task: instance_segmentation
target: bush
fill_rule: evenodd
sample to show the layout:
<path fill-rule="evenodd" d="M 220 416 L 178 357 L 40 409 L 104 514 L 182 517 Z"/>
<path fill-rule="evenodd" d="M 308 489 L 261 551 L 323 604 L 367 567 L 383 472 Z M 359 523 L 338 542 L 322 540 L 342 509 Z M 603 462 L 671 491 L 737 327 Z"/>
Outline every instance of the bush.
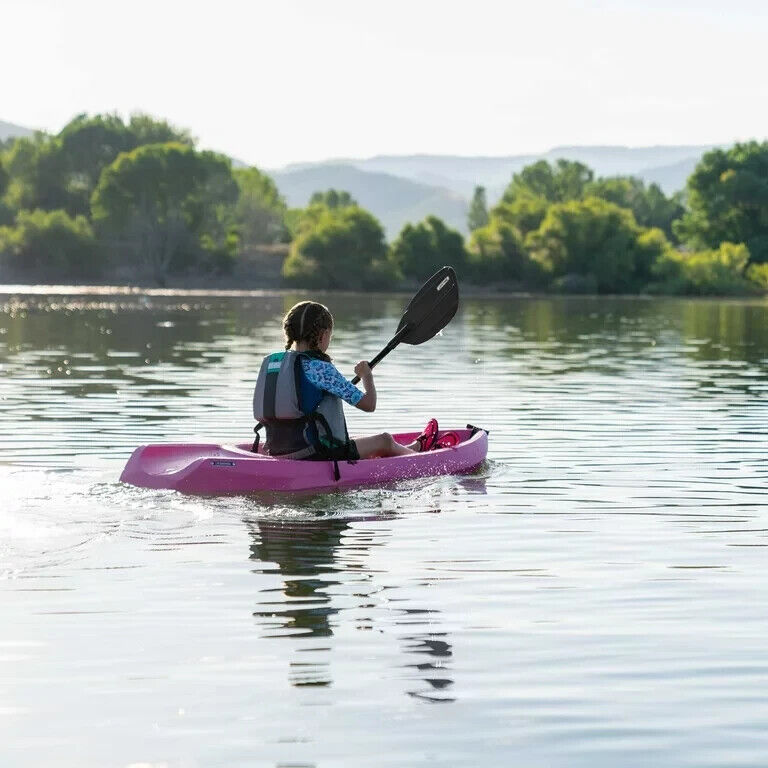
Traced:
<path fill-rule="evenodd" d="M 96 276 L 100 270 L 99 250 L 90 224 L 82 215 L 73 218 L 63 211 L 51 211 L 34 210 L 20 212 L 14 226 L 0 227 L 0 253 L 6 266 L 14 272 L 46 282 L 75 278 L 87 278 Z"/>
<path fill-rule="evenodd" d="M 658 281 L 651 286 L 655 292 L 673 294 L 702 295 L 747 295 L 759 292 L 761 282 L 768 276 L 765 270 L 752 268 L 751 273 L 745 274 L 749 259 L 749 250 L 742 244 L 724 243 L 717 249 L 691 253 L 669 250 L 657 262 L 653 271 Z"/>
<path fill-rule="evenodd" d="M 663 234 L 658 230 L 645 230 L 637 225 L 632 212 L 597 198 L 586 199 L 552 205 L 538 230 L 528 236 L 526 244 L 534 258 L 539 261 L 555 279 L 567 275 L 575 274 L 594 277 L 599 292 L 626 292 L 644 287 L 652 265 L 668 246 Z"/>
<path fill-rule="evenodd" d="M 471 280 L 480 285 L 509 282 L 532 284 L 537 285 L 542 283 L 543 272 L 539 266 L 529 258 L 521 237 L 516 229 L 493 218 L 489 224 L 473 232 L 469 248 L 468 274 Z"/>
<path fill-rule="evenodd" d="M 768 263 L 764 263 L 760 264 L 751 264 L 747 269 L 745 275 L 748 280 L 756 286 L 756 288 L 763 292 L 768 292 Z"/>
<path fill-rule="evenodd" d="M 324 206 L 311 206 L 312 216 L 302 221 L 288 257 L 283 266 L 283 275 L 289 283 L 306 287 L 333 289 L 353 289 L 383 287 L 390 287 L 400 276 L 396 267 L 389 260 L 383 229 L 377 219 L 368 212 L 356 206 L 329 209 Z"/>
<path fill-rule="evenodd" d="M 406 224 L 391 249 L 391 258 L 405 276 L 422 281 L 428 278 L 444 265 L 451 265 L 461 274 L 467 259 L 462 235 L 458 232 L 450 229 L 438 217 L 430 216 L 424 221 L 416 225 Z"/>

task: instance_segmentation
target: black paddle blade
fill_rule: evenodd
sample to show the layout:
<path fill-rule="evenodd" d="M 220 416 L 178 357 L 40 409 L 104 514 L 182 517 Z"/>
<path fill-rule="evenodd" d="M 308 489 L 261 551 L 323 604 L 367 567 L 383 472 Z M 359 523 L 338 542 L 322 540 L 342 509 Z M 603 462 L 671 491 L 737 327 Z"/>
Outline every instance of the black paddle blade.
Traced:
<path fill-rule="evenodd" d="M 459 302 L 458 280 L 454 268 L 445 265 L 427 281 L 408 305 L 398 327 L 398 332 L 407 327 L 407 331 L 400 341 L 407 344 L 416 345 L 426 342 L 433 337 L 449 323 L 456 313 Z"/>

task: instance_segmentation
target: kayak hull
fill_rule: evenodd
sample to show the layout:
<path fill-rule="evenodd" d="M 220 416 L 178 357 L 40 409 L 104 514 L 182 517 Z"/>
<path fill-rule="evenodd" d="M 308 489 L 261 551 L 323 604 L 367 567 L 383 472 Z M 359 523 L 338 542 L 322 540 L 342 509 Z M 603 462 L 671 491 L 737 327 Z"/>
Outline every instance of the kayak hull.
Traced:
<path fill-rule="evenodd" d="M 377 484 L 412 478 L 467 473 L 484 462 L 487 452 L 488 439 L 485 430 L 456 429 L 461 441 L 453 447 L 405 456 L 339 462 L 340 480 L 334 480 L 334 463 L 325 461 L 297 461 L 251 453 L 250 445 L 196 444 L 156 444 L 141 446 L 134 451 L 120 477 L 122 482 L 145 488 L 170 489 L 192 494 L 228 494 L 261 491 L 323 491 L 353 486 Z M 413 442 L 419 432 L 393 434 L 398 443 L 406 444 Z"/>

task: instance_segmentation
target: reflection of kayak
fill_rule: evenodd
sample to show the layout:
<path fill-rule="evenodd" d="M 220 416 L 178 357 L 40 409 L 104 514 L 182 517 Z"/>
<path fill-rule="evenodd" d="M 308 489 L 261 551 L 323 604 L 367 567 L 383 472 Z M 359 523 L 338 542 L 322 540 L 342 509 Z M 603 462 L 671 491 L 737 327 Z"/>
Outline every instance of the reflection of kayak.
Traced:
<path fill-rule="evenodd" d="M 119 480 L 141 487 L 171 489 L 189 493 L 211 494 L 240 493 L 263 490 L 284 491 L 330 490 L 337 487 L 374 484 L 419 477 L 464 473 L 480 465 L 486 457 L 488 440 L 486 431 L 468 428 L 456 431 L 461 439 L 456 446 L 405 456 L 360 460 L 356 462 L 339 462 L 340 480 L 334 480 L 334 463 L 326 461 L 295 461 L 251 453 L 248 445 L 185 444 L 158 444 L 142 446 L 134 450 Z M 394 434 L 398 442 L 406 444 L 414 440 L 419 432 Z"/>

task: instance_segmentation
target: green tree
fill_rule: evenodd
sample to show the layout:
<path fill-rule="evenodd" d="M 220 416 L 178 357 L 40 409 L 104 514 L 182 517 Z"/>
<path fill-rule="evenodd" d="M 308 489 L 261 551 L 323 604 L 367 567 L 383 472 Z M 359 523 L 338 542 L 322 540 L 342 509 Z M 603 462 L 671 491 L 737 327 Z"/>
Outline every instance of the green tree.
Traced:
<path fill-rule="evenodd" d="M 169 273 L 195 268 L 220 271 L 229 267 L 237 242 L 233 227 L 233 209 L 238 197 L 238 187 L 232 176 L 230 160 L 212 152 L 200 152 L 181 144 L 145 145 L 119 156 L 102 174 L 91 203 L 94 223 L 98 231 L 119 255 L 122 262 L 138 273 L 149 271 L 158 283 L 164 284 Z"/>
<path fill-rule="evenodd" d="M 331 209 L 324 206 L 315 206 L 316 216 L 311 224 L 305 224 L 292 244 L 289 255 L 283 266 L 284 277 L 291 283 L 307 287 L 334 289 L 357 289 L 369 287 L 385 287 L 393 284 L 398 278 L 397 268 L 389 259 L 382 226 L 370 213 L 356 206 Z"/>
<path fill-rule="evenodd" d="M 5 194 L 8 184 L 9 180 L 9 176 L 3 165 L 2 158 L 0 158 L 0 198 Z"/>
<path fill-rule="evenodd" d="M 472 281 L 482 285 L 502 283 L 524 283 L 537 286 L 541 283 L 542 269 L 529 258 L 522 237 L 518 229 L 497 218 L 492 218 L 489 224 L 474 231 L 470 239 L 469 250 L 468 273 Z"/>
<path fill-rule="evenodd" d="M 99 254 L 94 234 L 88 221 L 82 216 L 72 218 L 63 211 L 35 211 L 20 211 L 13 226 L 0 227 L 0 253 L 5 267 L 15 274 L 31 277 L 42 282 L 54 282 L 61 279 L 88 278 L 97 275 L 100 270 Z"/>
<path fill-rule="evenodd" d="M 768 142 L 738 143 L 728 150 L 716 149 L 705 154 L 689 179 L 687 186 L 689 210 L 675 226 L 677 236 L 694 248 L 717 248 L 721 242 L 746 243 L 752 262 L 762 263 L 768 261 Z"/>
<path fill-rule="evenodd" d="M 68 202 L 63 180 L 65 176 L 65 169 L 57 140 L 41 132 L 37 132 L 33 136 L 16 138 L 4 155 L 4 163 L 10 178 L 5 199 L 8 205 L 15 210 L 34 209 L 54 210 L 66 207 Z"/>
<path fill-rule="evenodd" d="M 473 194 L 468 213 L 468 227 L 471 232 L 487 225 L 489 220 L 486 196 L 486 189 L 482 186 L 476 186 Z"/>
<path fill-rule="evenodd" d="M 194 148 L 196 141 L 188 130 L 175 127 L 164 120 L 156 118 L 144 113 L 133 113 L 130 118 L 127 128 L 134 138 L 135 147 L 149 144 L 170 143 L 180 143 Z"/>
<path fill-rule="evenodd" d="M 255 168 L 255 167 L 243 169 L 236 169 L 233 173 L 239 189 L 239 195 L 235 210 L 235 219 L 239 230 L 241 248 L 251 245 L 273 243 L 284 239 L 286 234 L 285 219 L 287 208 L 272 178 Z"/>
<path fill-rule="evenodd" d="M 55 151 L 59 156 L 63 176 L 60 181 L 66 201 L 65 207 L 70 213 L 87 215 L 90 211 L 89 205 L 91 196 L 98 182 L 102 170 L 112 163 L 119 154 L 134 149 L 136 145 L 136 138 L 117 115 L 96 115 L 92 117 L 84 114 L 76 117 L 66 125 L 58 135 L 54 143 Z"/>
<path fill-rule="evenodd" d="M 8 225 L 12 223 L 14 218 L 13 212 L 9 205 L 4 201 L 4 197 L 7 190 L 10 179 L 9 175 L 3 165 L 2 159 L 0 156 L 0 226 Z"/>
<path fill-rule="evenodd" d="M 323 205 L 331 209 L 353 206 L 357 206 L 357 202 L 352 198 L 349 192 L 341 190 L 329 189 L 325 191 L 317 191 L 311 196 L 309 206 L 319 205 Z"/>
<path fill-rule="evenodd" d="M 593 170 L 580 162 L 558 159 L 553 166 L 547 160 L 541 160 L 526 167 L 514 175 L 501 200 L 506 203 L 511 203 L 523 197 L 539 197 L 551 203 L 558 203 L 582 198 L 587 186 L 594 178 Z"/>
<path fill-rule="evenodd" d="M 544 199 L 540 197 L 529 197 L 525 196 L 508 203 L 502 202 L 491 211 L 491 219 L 515 228 L 524 237 L 529 233 L 539 228 L 545 216 L 550 204 Z"/>
<path fill-rule="evenodd" d="M 747 295 L 765 291 L 765 286 L 762 282 L 765 278 L 764 265 L 753 265 L 748 270 L 749 252 L 745 245 L 725 242 L 716 249 L 690 253 L 668 250 L 657 262 L 654 267 L 654 275 L 657 281 L 653 287 L 655 291 L 663 293 L 699 295 Z"/>
<path fill-rule="evenodd" d="M 682 216 L 685 210 L 678 195 L 667 197 L 657 184 L 647 185 L 639 178 L 617 176 L 600 178 L 587 185 L 585 194 L 603 199 L 632 211 L 638 224 L 645 227 L 655 227 L 661 229 L 668 238 L 673 236 L 672 223 Z"/>
<path fill-rule="evenodd" d="M 12 181 L 8 203 L 18 208 L 53 210 L 63 208 L 72 215 L 90 215 L 89 202 L 103 169 L 113 162 L 119 154 L 145 144 L 178 140 L 189 145 L 192 140 L 187 133 L 171 127 L 167 122 L 156 120 L 146 115 L 134 115 L 127 126 L 117 114 L 95 115 L 80 114 L 75 117 L 55 136 L 38 133 L 31 137 L 17 139 L 7 152 L 8 168 Z"/>
<path fill-rule="evenodd" d="M 528 236 L 527 244 L 533 255 L 555 279 L 573 275 L 592 278 L 598 292 L 623 292 L 640 289 L 647 281 L 652 265 L 668 246 L 660 230 L 645 230 L 638 226 L 631 211 L 597 198 L 591 198 L 552 205 L 539 229 Z"/>
<path fill-rule="evenodd" d="M 423 222 L 413 225 L 409 223 L 405 225 L 393 245 L 391 251 L 392 258 L 405 276 L 421 280 L 425 279 L 446 264 L 453 266 L 460 274 L 466 262 L 466 253 L 463 239 L 460 233 L 447 227 L 443 221 L 436 217 L 430 215 Z"/>

